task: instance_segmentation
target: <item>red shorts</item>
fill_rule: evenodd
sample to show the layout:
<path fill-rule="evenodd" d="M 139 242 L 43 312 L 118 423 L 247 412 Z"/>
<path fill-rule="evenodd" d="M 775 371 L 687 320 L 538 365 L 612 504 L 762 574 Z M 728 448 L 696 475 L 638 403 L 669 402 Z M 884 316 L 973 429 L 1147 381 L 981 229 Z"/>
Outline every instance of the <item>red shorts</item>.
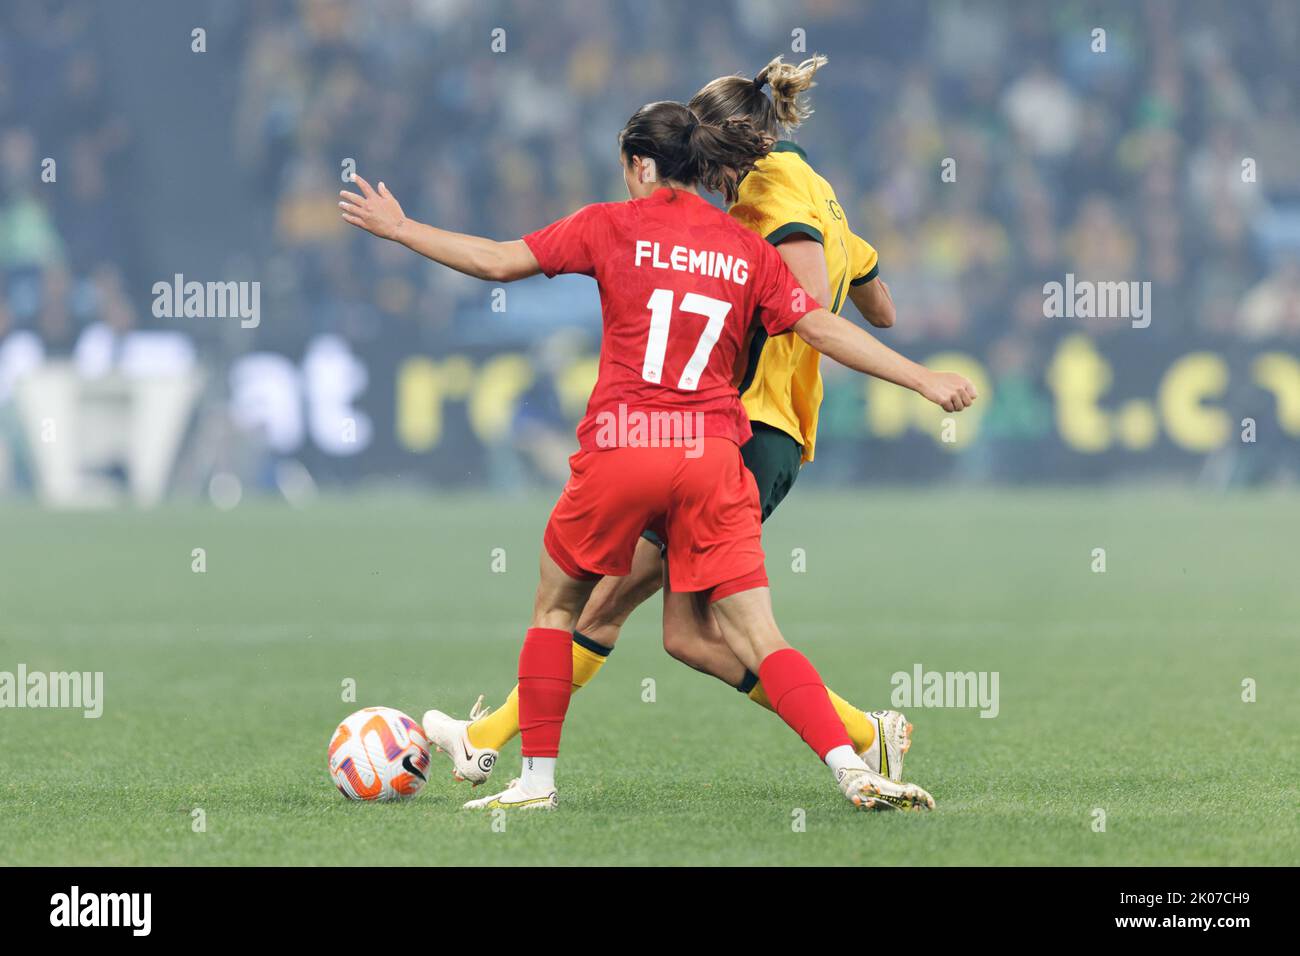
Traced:
<path fill-rule="evenodd" d="M 761 516 L 757 486 L 734 441 L 718 437 L 705 437 L 699 457 L 688 457 L 682 447 L 621 447 L 598 451 L 580 451 L 570 458 L 571 476 L 552 513 L 543 538 L 548 555 L 571 577 L 623 576 L 630 573 L 634 551 L 643 531 L 652 530 L 666 543 L 670 583 L 673 591 L 692 592 L 716 589 L 712 599 L 767 584 L 761 540 Z"/>

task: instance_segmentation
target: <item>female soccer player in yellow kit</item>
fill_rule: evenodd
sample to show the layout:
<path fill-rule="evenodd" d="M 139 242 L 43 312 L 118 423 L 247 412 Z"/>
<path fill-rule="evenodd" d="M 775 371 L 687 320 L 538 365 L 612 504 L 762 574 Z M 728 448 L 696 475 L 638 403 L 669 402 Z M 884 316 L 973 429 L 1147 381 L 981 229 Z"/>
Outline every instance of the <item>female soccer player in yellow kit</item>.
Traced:
<path fill-rule="evenodd" d="M 728 76 L 712 80 L 688 104 L 703 123 L 718 123 L 733 116 L 745 116 L 779 142 L 740 183 L 738 198 L 728 213 L 772 243 L 803 288 L 837 315 L 850 299 L 867 322 L 881 329 L 894 325 L 894 304 L 878 272 L 877 250 L 852 231 L 829 183 L 815 172 L 802 149 L 786 138 L 812 112 L 800 95 L 814 85 L 813 76 L 827 61 L 817 55 L 796 66 L 774 58 L 756 77 Z M 740 391 L 755 434 L 741 450 L 745 463 L 757 480 L 764 521 L 790 490 L 804 462 L 813 461 L 819 408 L 823 393 L 818 353 L 795 336 L 769 337 L 759 328 L 750 343 Z M 603 665 L 631 612 L 660 589 L 664 578 L 661 544 L 648 532 L 638 546 L 630 575 L 603 579 L 591 596 L 573 636 L 573 689 L 584 686 Z M 517 687 L 499 710 L 488 714 L 477 702 L 466 722 L 433 709 L 425 714 L 423 727 L 431 740 L 453 760 L 455 776 L 477 784 L 487 780 L 500 749 L 520 732 Z M 727 646 L 707 611 L 665 600 L 664 647 L 672 656 L 737 688 L 763 707 L 773 709 L 759 683 Z M 871 769 L 899 781 L 912 729 L 902 714 L 890 711 L 865 712 L 829 690 L 831 700 L 855 747 Z"/>

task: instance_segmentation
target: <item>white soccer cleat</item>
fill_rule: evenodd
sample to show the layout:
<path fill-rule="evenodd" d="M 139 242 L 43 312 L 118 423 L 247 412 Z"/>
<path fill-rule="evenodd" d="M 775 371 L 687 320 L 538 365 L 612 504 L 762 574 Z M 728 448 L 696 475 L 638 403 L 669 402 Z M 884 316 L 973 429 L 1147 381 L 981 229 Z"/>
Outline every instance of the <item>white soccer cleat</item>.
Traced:
<path fill-rule="evenodd" d="M 558 808 L 558 793 L 554 787 L 534 792 L 525 791 L 520 785 L 520 779 L 513 779 L 506 790 L 495 795 L 466 802 L 463 809 L 549 810 Z"/>
<path fill-rule="evenodd" d="M 422 723 L 425 735 L 438 751 L 446 754 L 453 763 L 452 776 L 458 780 L 467 781 L 477 787 L 488 779 L 496 763 L 498 751 L 488 748 L 477 748 L 470 742 L 467 729 L 471 723 L 482 718 L 490 712 L 490 708 L 482 706 L 483 698 L 481 694 L 470 711 L 469 720 L 456 719 L 438 710 L 429 710 L 424 715 Z"/>
<path fill-rule="evenodd" d="M 906 810 L 928 810 L 934 808 L 934 800 L 928 792 L 914 784 L 896 782 L 869 769 L 842 768 L 837 774 L 837 782 L 844 796 L 858 809 L 875 810 L 897 809 Z"/>
<path fill-rule="evenodd" d="M 870 747 L 858 754 L 870 769 L 895 782 L 902 782 L 904 756 L 910 748 L 913 727 L 901 713 L 887 710 L 871 711 L 866 715 L 876 728 L 875 739 Z"/>

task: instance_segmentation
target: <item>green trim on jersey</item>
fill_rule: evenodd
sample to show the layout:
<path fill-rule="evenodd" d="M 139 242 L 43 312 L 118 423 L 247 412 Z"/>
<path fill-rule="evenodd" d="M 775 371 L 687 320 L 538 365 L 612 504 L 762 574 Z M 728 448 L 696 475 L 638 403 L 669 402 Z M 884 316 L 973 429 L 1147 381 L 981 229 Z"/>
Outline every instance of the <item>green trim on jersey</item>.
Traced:
<path fill-rule="evenodd" d="M 749 390 L 755 377 L 763 349 L 769 337 L 766 329 L 759 325 L 753 332 L 746 354 L 746 370 L 738 388 L 738 394 L 742 396 Z"/>
<path fill-rule="evenodd" d="M 877 262 L 868 273 L 855 279 L 851 280 L 850 285 L 855 286 L 860 286 L 877 278 L 879 271 L 879 262 Z"/>
<path fill-rule="evenodd" d="M 824 243 L 823 234 L 814 226 L 799 222 L 790 222 L 778 228 L 766 236 L 766 241 L 775 246 L 792 235 L 799 234 L 806 234 L 820 244 Z"/>
<path fill-rule="evenodd" d="M 771 152 L 793 152 L 807 163 L 807 155 L 804 150 L 792 141 L 784 140 L 778 140 L 772 148 Z"/>

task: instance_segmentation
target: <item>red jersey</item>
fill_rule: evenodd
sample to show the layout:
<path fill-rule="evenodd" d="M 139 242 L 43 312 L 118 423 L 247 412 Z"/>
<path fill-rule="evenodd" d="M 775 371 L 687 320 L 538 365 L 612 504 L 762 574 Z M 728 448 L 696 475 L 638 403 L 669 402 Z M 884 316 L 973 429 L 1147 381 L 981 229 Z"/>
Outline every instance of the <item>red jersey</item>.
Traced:
<path fill-rule="evenodd" d="M 662 187 L 645 199 L 592 205 L 523 238 L 547 277 L 566 272 L 593 276 L 599 284 L 603 330 L 598 380 L 577 433 L 582 449 L 593 451 L 637 443 L 636 429 L 650 423 L 646 444 L 660 445 L 654 421 L 677 427 L 686 418 L 687 438 L 722 437 L 743 445 L 753 433 L 737 392 L 743 350 L 756 320 L 772 335 L 785 333 L 818 304 L 798 285 L 774 247 L 695 194 Z"/>

